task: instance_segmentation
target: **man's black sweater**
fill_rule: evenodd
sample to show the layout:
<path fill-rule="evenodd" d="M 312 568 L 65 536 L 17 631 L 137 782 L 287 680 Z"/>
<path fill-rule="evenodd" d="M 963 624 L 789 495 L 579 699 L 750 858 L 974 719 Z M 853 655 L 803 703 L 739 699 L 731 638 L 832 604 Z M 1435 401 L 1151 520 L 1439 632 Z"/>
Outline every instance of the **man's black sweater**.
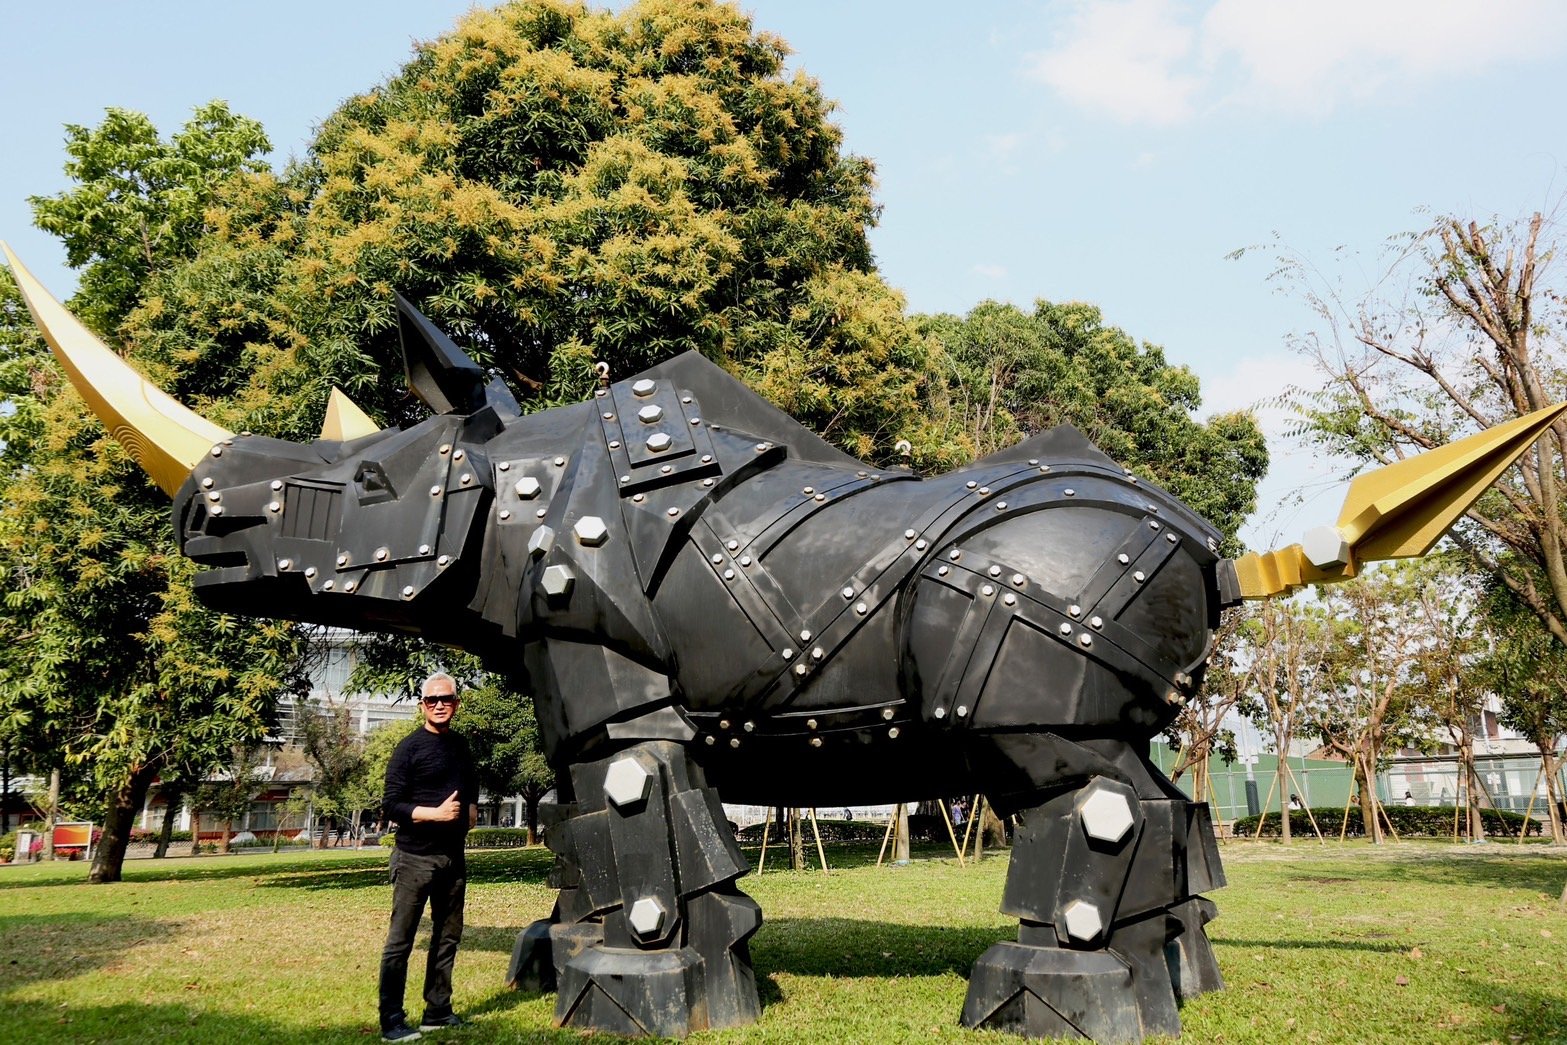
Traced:
<path fill-rule="evenodd" d="M 397 824 L 396 846 L 404 852 L 426 855 L 456 855 L 461 853 L 469 824 L 469 807 L 478 803 L 477 778 L 468 745 L 462 735 L 450 730 L 438 734 L 422 726 L 398 744 L 389 761 L 385 779 L 384 806 L 387 816 Z M 414 821 L 412 812 L 416 806 L 439 807 L 455 791 L 463 807 L 456 820 L 448 822 Z"/>

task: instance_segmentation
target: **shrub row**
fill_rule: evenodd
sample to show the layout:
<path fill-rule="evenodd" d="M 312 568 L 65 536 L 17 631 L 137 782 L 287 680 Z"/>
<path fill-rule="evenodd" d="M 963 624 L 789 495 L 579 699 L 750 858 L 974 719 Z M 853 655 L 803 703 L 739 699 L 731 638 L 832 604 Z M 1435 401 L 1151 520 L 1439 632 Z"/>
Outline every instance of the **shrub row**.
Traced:
<path fill-rule="evenodd" d="M 465 845 L 471 848 L 519 848 L 527 845 L 528 835 L 526 828 L 477 828 L 469 831 Z"/>
<path fill-rule="evenodd" d="M 1393 826 L 1400 837 L 1449 838 L 1453 836 L 1454 808 L 1450 806 L 1393 806 L 1384 806 Z M 1481 813 L 1486 833 L 1504 837 L 1517 837 L 1524 820 L 1523 813 L 1483 808 Z M 1313 807 L 1311 811 L 1324 835 L 1338 836 L 1344 821 L 1344 808 L 1323 808 Z M 1291 832 L 1296 836 L 1314 836 L 1312 825 L 1306 810 L 1295 810 L 1290 813 Z M 1258 816 L 1246 816 L 1233 821 L 1232 830 L 1236 836 L 1253 836 L 1257 833 Z M 1347 834 L 1354 837 L 1363 837 L 1365 833 L 1361 811 L 1358 805 L 1349 808 Z M 1261 837 L 1279 837 L 1281 820 L 1278 811 L 1271 811 L 1263 825 Z M 1528 831 L 1529 835 L 1542 835 L 1542 824 L 1539 817 L 1531 817 Z"/>

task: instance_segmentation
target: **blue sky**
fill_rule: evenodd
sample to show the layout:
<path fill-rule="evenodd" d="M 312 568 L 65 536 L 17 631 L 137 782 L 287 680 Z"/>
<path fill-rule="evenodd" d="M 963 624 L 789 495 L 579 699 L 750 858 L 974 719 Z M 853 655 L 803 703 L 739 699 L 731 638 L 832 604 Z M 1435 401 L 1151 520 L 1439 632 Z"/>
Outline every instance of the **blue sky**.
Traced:
<path fill-rule="evenodd" d="M 1352 287 L 1376 278 L 1378 251 L 1389 236 L 1421 226 L 1420 208 L 1509 217 L 1552 206 L 1563 191 L 1567 149 L 1552 133 L 1567 95 L 1567 5 L 1534 0 L 1489 4 L 1428 0 L 1203 0 L 1088 0 L 1054 3 L 992 2 L 961 11 L 949 2 L 758 0 L 740 5 L 794 47 L 794 65 L 820 78 L 851 150 L 877 162 L 883 217 L 872 238 L 882 271 L 917 311 L 965 311 L 981 300 L 1088 300 L 1134 336 L 1156 343 L 1203 378 L 1206 411 L 1247 406 L 1314 377 L 1284 343 L 1312 317 L 1268 282 L 1272 256 L 1265 250 L 1227 261 L 1230 252 L 1278 237 Z M 57 242 L 32 228 L 26 196 L 63 189 L 62 125 L 96 123 L 109 105 L 146 111 L 166 134 L 178 128 L 193 107 L 215 96 L 264 123 L 282 160 L 303 150 L 314 126 L 343 99 L 394 72 L 416 41 L 440 34 L 471 4 L 444 0 L 133 4 L 80 0 L 0 8 L 0 69 L 7 98 L 0 110 L 0 234 L 61 297 L 74 283 Z M 1331 467 L 1272 439 L 1278 464 L 1263 489 L 1264 508 L 1277 509 L 1296 489 L 1320 490 Z M 1262 513 L 1244 533 L 1257 544 L 1286 542 L 1336 514 L 1336 500 L 1319 495 L 1304 508 Z M 1277 414 L 1263 415 L 1271 437 L 1283 426 Z"/>

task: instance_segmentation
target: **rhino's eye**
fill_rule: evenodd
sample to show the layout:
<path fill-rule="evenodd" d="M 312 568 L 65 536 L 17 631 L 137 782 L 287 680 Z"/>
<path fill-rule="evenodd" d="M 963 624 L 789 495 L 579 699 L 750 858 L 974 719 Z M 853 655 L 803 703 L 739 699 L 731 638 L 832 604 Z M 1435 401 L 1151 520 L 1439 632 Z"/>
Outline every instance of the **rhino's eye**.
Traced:
<path fill-rule="evenodd" d="M 354 478 L 361 503 L 374 503 L 395 498 L 396 492 L 381 465 L 371 461 L 362 461 L 357 467 Z"/>

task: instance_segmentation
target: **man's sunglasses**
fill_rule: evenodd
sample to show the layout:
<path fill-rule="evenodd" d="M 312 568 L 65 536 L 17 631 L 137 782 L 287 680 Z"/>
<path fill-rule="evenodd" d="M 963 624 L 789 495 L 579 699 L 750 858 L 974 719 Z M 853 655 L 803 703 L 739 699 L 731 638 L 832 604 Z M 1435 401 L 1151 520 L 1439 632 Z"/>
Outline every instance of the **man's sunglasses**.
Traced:
<path fill-rule="evenodd" d="M 424 705 L 432 707 L 442 704 L 455 705 L 458 698 L 454 695 L 434 695 L 421 698 Z"/>

